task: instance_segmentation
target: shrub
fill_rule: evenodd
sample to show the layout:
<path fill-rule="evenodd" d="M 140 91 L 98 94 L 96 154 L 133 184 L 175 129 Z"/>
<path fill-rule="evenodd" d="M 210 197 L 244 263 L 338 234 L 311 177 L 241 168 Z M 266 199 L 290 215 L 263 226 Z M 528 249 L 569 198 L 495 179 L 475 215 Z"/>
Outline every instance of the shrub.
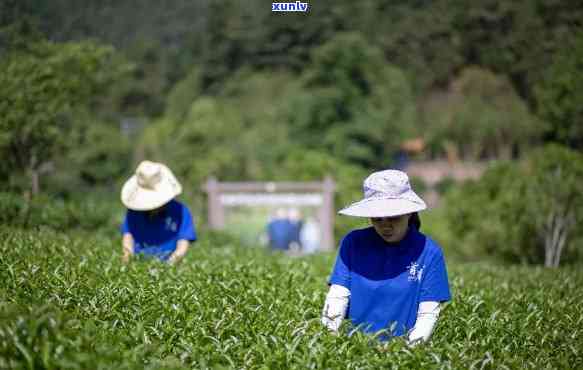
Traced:
<path fill-rule="evenodd" d="M 544 249 L 544 261 L 546 267 L 557 267 L 560 262 L 562 253 L 577 236 L 583 234 L 575 226 L 583 220 L 583 195 L 580 190 L 583 182 L 583 154 L 558 145 L 551 145 L 534 153 L 523 170 L 524 175 L 519 178 L 526 183 L 523 186 L 526 202 L 526 213 L 528 218 L 534 225 L 538 244 L 542 245 Z"/>
<path fill-rule="evenodd" d="M 582 233 L 573 227 L 583 219 L 583 196 L 580 192 L 579 184 L 583 183 L 583 155 L 561 146 L 550 145 L 532 153 L 529 157 L 518 163 L 499 163 L 488 169 L 481 179 L 469 182 L 450 191 L 446 198 L 448 220 L 453 234 L 458 236 L 456 249 L 465 257 L 478 257 L 489 256 L 511 262 L 542 263 L 549 267 L 558 267 L 562 254 L 578 255 L 573 246 Z"/>
<path fill-rule="evenodd" d="M 0 222 L 5 225 L 22 228 L 39 227 L 44 227 L 59 231 L 68 231 L 75 229 L 92 232 L 101 231 L 111 233 L 117 231 L 123 215 L 123 207 L 116 202 L 90 197 L 77 200 L 64 200 L 45 195 L 38 195 L 27 202 L 22 196 L 12 193 L 0 193 Z"/>
<path fill-rule="evenodd" d="M 22 197 L 12 193 L 4 192 L 0 192 L 0 223 L 7 225 L 13 224 L 14 221 L 20 219 L 25 208 L 25 204 Z"/>
<path fill-rule="evenodd" d="M 521 211 L 509 206 L 518 206 L 522 203 L 513 201 L 512 197 L 518 194 L 511 189 L 516 185 L 513 181 L 516 171 L 516 166 L 510 163 L 499 163 L 486 171 L 481 179 L 469 181 L 457 187 L 452 188 L 447 194 L 445 201 L 446 207 L 446 215 L 452 234 L 459 237 L 451 239 L 456 243 L 455 248 L 461 256 L 470 259 L 479 259 L 486 256 L 493 257 L 512 262 L 534 262 L 529 255 L 521 252 L 517 234 L 523 234 L 523 230 L 516 228 L 515 215 L 521 215 Z"/>

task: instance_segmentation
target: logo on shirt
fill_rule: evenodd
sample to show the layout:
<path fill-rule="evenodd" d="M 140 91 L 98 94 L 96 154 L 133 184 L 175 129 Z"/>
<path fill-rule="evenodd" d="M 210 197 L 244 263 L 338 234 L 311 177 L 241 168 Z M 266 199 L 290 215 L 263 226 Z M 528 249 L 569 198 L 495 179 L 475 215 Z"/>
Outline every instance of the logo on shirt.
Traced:
<path fill-rule="evenodd" d="M 174 221 L 173 221 L 171 217 L 167 217 L 165 220 L 165 229 L 168 230 L 175 232 L 177 231 L 177 223 Z"/>
<path fill-rule="evenodd" d="M 408 281 L 414 282 L 415 281 L 419 282 L 422 278 L 425 265 L 421 266 L 416 262 L 412 262 L 407 268 L 409 271 Z"/>

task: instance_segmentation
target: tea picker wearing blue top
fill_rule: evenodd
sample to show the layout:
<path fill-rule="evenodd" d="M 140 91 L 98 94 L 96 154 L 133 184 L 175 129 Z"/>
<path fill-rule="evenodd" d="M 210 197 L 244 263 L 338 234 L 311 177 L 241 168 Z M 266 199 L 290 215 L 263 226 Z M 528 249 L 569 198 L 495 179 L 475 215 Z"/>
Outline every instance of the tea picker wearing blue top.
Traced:
<path fill-rule="evenodd" d="M 418 213 L 426 208 L 426 204 L 411 188 L 408 177 L 403 171 L 386 170 L 371 174 L 364 182 L 364 199 L 338 212 L 344 215 L 369 218 L 373 226 L 351 231 L 342 240 L 334 268 L 328 282 L 330 286 L 323 309 L 322 322 L 330 331 L 337 332 L 344 318 L 348 318 L 352 325 L 367 333 L 380 333 L 379 338 L 384 341 L 393 336 L 404 336 L 410 345 L 429 340 L 440 313 L 440 303 L 451 299 L 445 262 L 442 250 L 436 242 L 419 231 L 420 223 Z"/>
<path fill-rule="evenodd" d="M 183 204 L 173 199 L 182 192 L 182 188 L 168 167 L 160 163 L 144 161 L 139 164 L 134 175 L 124 184 L 121 194 L 122 203 L 128 208 L 124 221 L 121 227 L 123 252 L 122 260 L 127 263 L 131 256 L 137 254 L 158 258 L 171 264 L 176 264 L 183 258 L 187 251 L 191 242 L 196 241 L 196 234 L 192 218 L 189 209 Z"/>

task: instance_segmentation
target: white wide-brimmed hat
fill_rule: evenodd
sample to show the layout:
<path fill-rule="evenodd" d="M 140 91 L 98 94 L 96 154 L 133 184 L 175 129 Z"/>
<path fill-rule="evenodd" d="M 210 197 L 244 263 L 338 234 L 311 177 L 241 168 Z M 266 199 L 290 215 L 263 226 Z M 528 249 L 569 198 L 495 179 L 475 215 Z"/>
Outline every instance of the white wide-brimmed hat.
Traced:
<path fill-rule="evenodd" d="M 412 189 L 407 174 L 401 171 L 395 170 L 386 170 L 375 172 L 365 179 L 363 185 L 364 199 L 353 204 L 339 211 L 340 214 L 359 217 L 390 217 L 403 215 L 421 211 L 427 208 L 425 203 Z"/>
<path fill-rule="evenodd" d="M 142 161 L 138 166 L 135 173 L 124 185 L 121 192 L 121 201 L 127 208 L 138 211 L 146 211 L 155 209 L 160 207 L 167 203 L 182 192 L 182 187 L 168 167 L 163 164 L 149 161 Z"/>

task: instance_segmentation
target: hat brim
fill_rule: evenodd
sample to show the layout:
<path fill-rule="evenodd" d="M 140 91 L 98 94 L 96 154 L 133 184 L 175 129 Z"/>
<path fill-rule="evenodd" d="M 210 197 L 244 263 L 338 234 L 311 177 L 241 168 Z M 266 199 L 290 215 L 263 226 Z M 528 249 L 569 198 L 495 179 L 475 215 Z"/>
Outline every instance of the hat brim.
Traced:
<path fill-rule="evenodd" d="M 339 211 L 339 214 L 350 216 L 371 218 L 372 217 L 393 217 L 418 212 L 426 209 L 427 207 L 425 203 L 422 199 L 417 197 L 419 199 L 415 201 L 407 199 L 395 199 L 391 198 L 371 199 L 365 199 L 355 203 Z"/>
<path fill-rule="evenodd" d="M 163 180 L 157 185 L 155 189 L 148 189 L 140 186 L 137 180 L 137 176 L 133 175 L 124 185 L 121 192 L 121 202 L 129 209 L 139 211 L 147 211 L 159 208 L 177 196 L 182 193 L 182 187 L 168 168 L 163 168 Z"/>

